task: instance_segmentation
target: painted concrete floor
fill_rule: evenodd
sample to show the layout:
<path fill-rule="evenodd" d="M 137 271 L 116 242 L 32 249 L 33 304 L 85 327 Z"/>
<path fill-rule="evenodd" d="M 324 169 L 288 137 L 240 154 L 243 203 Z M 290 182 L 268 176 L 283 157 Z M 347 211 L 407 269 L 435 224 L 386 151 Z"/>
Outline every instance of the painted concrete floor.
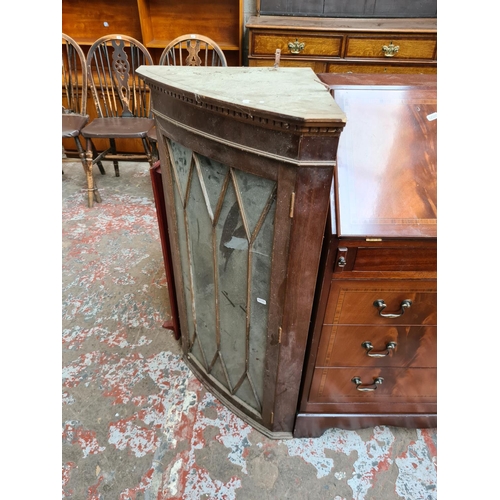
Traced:
<path fill-rule="evenodd" d="M 115 178 L 111 164 L 105 164 L 107 175 L 95 174 L 103 201 L 90 209 L 86 206 L 85 180 L 81 163 L 63 164 L 62 189 L 62 247 L 63 251 L 62 316 L 62 498 L 78 500 L 165 500 L 169 499 L 242 500 L 292 499 L 311 500 L 433 500 L 437 498 L 437 429 L 402 429 L 383 426 L 355 431 L 332 429 L 315 439 L 269 440 L 230 412 L 205 390 L 182 361 L 180 347 L 162 323 L 169 318 L 168 295 L 155 209 L 147 163 L 121 163 L 121 177 Z"/>

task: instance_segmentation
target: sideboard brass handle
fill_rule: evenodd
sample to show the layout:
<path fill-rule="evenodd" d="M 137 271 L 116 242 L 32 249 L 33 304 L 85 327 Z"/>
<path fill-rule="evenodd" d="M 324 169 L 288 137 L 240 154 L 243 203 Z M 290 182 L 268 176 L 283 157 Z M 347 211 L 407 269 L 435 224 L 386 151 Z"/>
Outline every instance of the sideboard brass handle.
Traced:
<path fill-rule="evenodd" d="M 389 45 L 384 45 L 382 48 L 385 57 L 393 57 L 397 54 L 399 50 L 399 46 L 395 46 L 392 41 L 391 41 Z"/>
<path fill-rule="evenodd" d="M 305 43 L 303 42 L 299 42 L 297 38 L 296 38 L 295 42 L 290 42 L 288 43 L 288 47 L 291 53 L 296 54 L 300 53 L 305 47 Z"/>
<path fill-rule="evenodd" d="M 363 385 L 361 380 L 360 377 L 355 376 L 350 380 L 356 385 L 356 389 L 361 392 L 371 392 L 376 390 L 378 386 L 382 384 L 384 380 L 382 377 L 376 377 L 373 382 L 373 384 L 367 385 Z"/>
<path fill-rule="evenodd" d="M 398 318 L 404 314 L 405 309 L 410 308 L 412 304 L 412 300 L 403 300 L 400 305 L 401 311 L 398 313 L 385 313 L 381 312 L 387 307 L 383 299 L 379 299 L 372 304 L 379 309 L 379 316 L 386 318 Z"/>
<path fill-rule="evenodd" d="M 388 342 L 386 345 L 386 351 L 384 352 L 378 352 L 376 351 L 372 352 L 373 350 L 373 346 L 370 341 L 366 341 L 361 344 L 366 350 L 369 357 L 380 358 L 388 356 L 390 352 L 394 350 L 396 346 L 396 342 Z"/>

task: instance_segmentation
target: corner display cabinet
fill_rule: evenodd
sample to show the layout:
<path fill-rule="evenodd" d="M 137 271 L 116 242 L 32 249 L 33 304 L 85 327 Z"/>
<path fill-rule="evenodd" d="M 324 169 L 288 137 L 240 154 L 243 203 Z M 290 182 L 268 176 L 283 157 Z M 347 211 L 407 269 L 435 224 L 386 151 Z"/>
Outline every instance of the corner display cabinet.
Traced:
<path fill-rule="evenodd" d="M 437 253 L 436 142 L 437 134 L 436 75 L 350 75 L 319 74 L 319 78 L 330 87 L 336 102 L 347 115 L 347 124 L 340 139 L 328 221 L 326 230 L 302 390 L 294 431 L 294 437 L 315 437 L 331 427 L 351 429 L 381 425 L 413 427 L 435 427 L 437 423 L 436 405 L 437 297 L 436 290 Z"/>
<path fill-rule="evenodd" d="M 138 71 L 150 86 L 156 124 L 179 314 L 183 354 L 186 363 L 211 392 L 243 419 L 269 437 L 278 438 L 291 437 L 295 420 L 325 226 L 338 141 L 347 119 L 327 89 L 310 68 L 178 67 L 142 66 Z"/>

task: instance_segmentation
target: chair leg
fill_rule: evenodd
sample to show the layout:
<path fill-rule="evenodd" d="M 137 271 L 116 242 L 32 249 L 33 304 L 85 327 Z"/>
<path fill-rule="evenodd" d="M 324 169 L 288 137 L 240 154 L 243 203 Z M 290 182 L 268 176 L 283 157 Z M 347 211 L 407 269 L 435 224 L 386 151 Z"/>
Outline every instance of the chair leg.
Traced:
<path fill-rule="evenodd" d="M 116 155 L 116 146 L 115 139 L 110 138 L 112 139 L 108 140 L 110 141 L 111 150 L 112 154 Z M 117 160 L 113 160 L 113 163 L 115 172 L 115 176 L 118 177 L 120 176 L 119 169 L 119 165 Z"/>
<path fill-rule="evenodd" d="M 95 201 L 99 203 L 102 201 L 99 193 L 94 183 L 93 174 L 93 157 L 92 144 L 90 139 L 86 139 L 86 160 L 84 166 L 84 168 L 87 180 L 88 204 L 88 208 L 92 208 L 94 199 L 95 196 Z"/>
<path fill-rule="evenodd" d="M 85 171 L 86 165 L 86 154 L 81 143 L 79 136 L 75 136 L 74 138 L 80 159 Z"/>
<path fill-rule="evenodd" d="M 97 163 L 99 170 L 102 175 L 105 175 L 106 173 L 101 161 L 99 161 L 95 163 Z M 97 151 L 94 144 L 90 138 L 93 154 L 93 158 L 96 158 L 98 155 Z"/>
<path fill-rule="evenodd" d="M 150 165 L 150 167 L 153 167 L 155 160 L 152 153 L 152 149 L 150 141 L 147 138 L 143 137 L 142 140 L 143 145 L 147 159 Z"/>

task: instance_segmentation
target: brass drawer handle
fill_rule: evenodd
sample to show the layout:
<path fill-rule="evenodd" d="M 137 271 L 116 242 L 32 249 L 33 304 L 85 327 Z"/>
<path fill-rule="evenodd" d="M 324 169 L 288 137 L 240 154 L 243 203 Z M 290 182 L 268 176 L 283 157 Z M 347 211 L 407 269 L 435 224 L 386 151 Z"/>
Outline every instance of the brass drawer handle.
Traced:
<path fill-rule="evenodd" d="M 395 46 L 392 41 L 391 41 L 389 45 L 384 45 L 382 48 L 385 57 L 393 57 L 397 54 L 399 50 L 399 46 Z"/>
<path fill-rule="evenodd" d="M 290 42 L 288 43 L 288 47 L 291 53 L 296 54 L 300 53 L 305 47 L 305 43 L 303 42 L 299 42 L 297 38 L 296 38 L 295 42 Z"/>
<path fill-rule="evenodd" d="M 361 344 L 363 348 L 365 348 L 369 357 L 380 358 L 388 356 L 395 348 L 397 344 L 396 343 L 391 341 L 386 344 L 386 351 L 384 352 L 370 352 L 373 350 L 373 346 L 370 341 L 366 341 Z"/>
<path fill-rule="evenodd" d="M 352 382 L 356 385 L 356 389 L 359 391 L 364 392 L 371 392 L 376 390 L 378 386 L 382 384 L 384 380 L 382 377 L 378 377 L 374 378 L 374 380 L 373 384 L 367 385 L 363 385 L 361 380 L 360 378 L 356 376 L 351 379 Z"/>
<path fill-rule="evenodd" d="M 403 300 L 400 305 L 401 311 L 398 313 L 385 313 L 381 312 L 387 307 L 383 299 L 379 299 L 372 304 L 379 309 L 379 316 L 386 318 L 398 318 L 404 314 L 405 309 L 410 308 L 412 304 L 412 300 Z"/>

